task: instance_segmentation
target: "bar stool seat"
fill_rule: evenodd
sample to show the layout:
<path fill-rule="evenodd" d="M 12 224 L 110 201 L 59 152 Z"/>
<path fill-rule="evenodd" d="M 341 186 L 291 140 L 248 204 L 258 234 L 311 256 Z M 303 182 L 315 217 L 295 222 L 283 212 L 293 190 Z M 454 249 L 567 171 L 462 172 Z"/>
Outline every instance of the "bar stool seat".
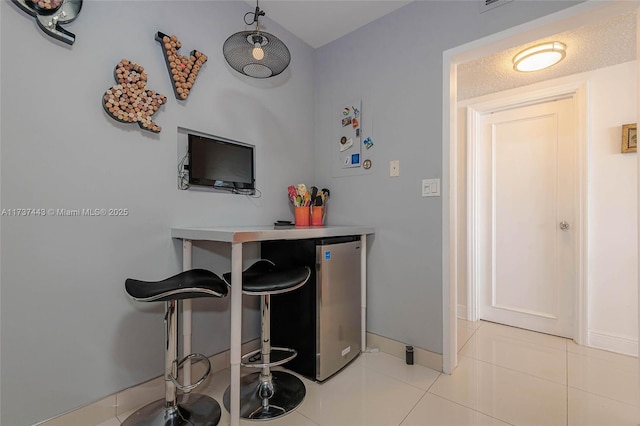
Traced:
<path fill-rule="evenodd" d="M 177 329 L 179 300 L 204 297 L 224 297 L 229 293 L 226 283 L 213 272 L 201 269 L 193 269 L 176 275 L 161 281 L 143 281 L 129 278 L 125 282 L 125 291 L 134 300 L 143 302 L 166 301 L 165 324 L 165 398 L 146 405 L 128 417 L 121 425 L 126 426 L 184 426 L 188 425 L 199 426 L 216 426 L 221 418 L 221 408 L 217 401 L 205 395 L 185 394 L 178 403 L 177 390 L 189 392 L 205 381 L 210 372 L 210 362 L 205 355 L 194 353 L 185 356 L 182 360 L 178 360 L 178 334 Z M 206 363 L 207 367 L 203 376 L 193 384 L 179 384 L 178 379 L 178 369 L 185 362 L 190 362 L 194 359 L 200 359 Z"/>
<path fill-rule="evenodd" d="M 143 281 L 129 278 L 125 282 L 125 291 L 135 300 L 145 302 L 189 299 L 203 297 L 225 297 L 228 293 L 228 289 L 225 282 L 212 272 L 204 269 L 193 269 L 178 274 L 161 281 Z"/>
<path fill-rule="evenodd" d="M 270 296 L 295 290 L 307 282 L 311 273 L 309 267 L 298 267 L 278 268 L 269 260 L 259 260 L 242 273 L 243 294 L 261 296 L 261 348 L 243 356 L 241 365 L 261 369 L 261 371 L 242 377 L 240 383 L 240 417 L 255 420 L 267 420 L 282 416 L 292 411 L 301 404 L 306 394 L 306 388 L 300 379 L 293 374 L 283 371 L 271 371 L 271 367 L 284 364 L 295 357 L 297 353 L 294 349 L 270 347 Z M 230 411 L 230 386 L 224 392 L 223 401 L 226 409 Z M 225 273 L 223 278 L 227 285 L 231 286 L 231 273 Z"/>

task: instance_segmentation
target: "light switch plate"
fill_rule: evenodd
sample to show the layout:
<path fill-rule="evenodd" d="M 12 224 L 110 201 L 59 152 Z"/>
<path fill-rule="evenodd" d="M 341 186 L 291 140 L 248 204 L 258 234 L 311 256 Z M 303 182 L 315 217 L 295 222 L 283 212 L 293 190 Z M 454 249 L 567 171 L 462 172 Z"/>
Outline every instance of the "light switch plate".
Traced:
<path fill-rule="evenodd" d="M 429 197 L 440 196 L 440 179 L 423 179 L 421 189 L 422 187 L 422 197 Z"/>
<path fill-rule="evenodd" d="M 399 160 L 391 160 L 390 163 L 390 176 L 393 177 L 398 177 L 399 175 Z"/>

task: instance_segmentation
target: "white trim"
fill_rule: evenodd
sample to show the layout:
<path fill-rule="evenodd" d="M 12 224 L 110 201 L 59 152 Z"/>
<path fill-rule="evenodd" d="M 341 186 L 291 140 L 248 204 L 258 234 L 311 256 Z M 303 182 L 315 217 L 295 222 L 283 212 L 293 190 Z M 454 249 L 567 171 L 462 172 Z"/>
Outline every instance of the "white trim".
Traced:
<path fill-rule="evenodd" d="M 443 306 L 442 315 L 443 322 L 442 371 L 446 374 L 450 374 L 457 365 L 457 320 L 456 316 L 457 290 L 457 183 L 457 155 L 449 155 L 456 150 L 457 142 L 457 122 L 456 99 L 457 65 L 451 61 L 446 50 L 443 54 L 443 76 L 450 76 L 443 86 L 443 129 L 449 129 L 443 132 L 443 156 L 442 165 L 443 169 L 441 190 L 442 198 L 442 287 Z M 450 138 L 451 143 L 446 139 Z"/>
<path fill-rule="evenodd" d="M 635 340 L 620 336 L 612 335 L 613 334 L 589 330 L 588 333 L 588 346 L 592 347 L 635 357 L 638 357 L 638 340 Z"/>
<path fill-rule="evenodd" d="M 466 176 L 467 200 L 466 226 L 467 238 L 466 250 L 467 262 L 467 291 L 468 321 L 479 321 L 479 299 L 476 295 L 475 289 L 479 286 L 476 281 L 479 274 L 477 258 L 475 254 L 477 245 L 476 232 L 470 231 L 477 229 L 477 220 L 478 214 L 476 196 L 477 192 L 476 179 L 471 178 L 475 172 L 475 168 L 477 152 L 476 133 L 478 114 L 474 114 L 471 109 L 467 108 L 467 128 L 466 132 L 467 138 L 467 159 L 466 168 L 467 172 Z M 472 138 L 472 143 L 468 143 L 470 138 Z"/>
<path fill-rule="evenodd" d="M 468 316 L 467 306 L 459 304 L 457 306 L 457 318 L 459 319 L 468 320 L 469 317 Z"/>
<path fill-rule="evenodd" d="M 575 316 L 574 341 L 580 345 L 586 345 L 586 334 L 588 326 L 589 311 L 588 306 L 588 215 L 588 168 L 589 164 L 588 151 L 590 145 L 589 92 L 589 82 L 583 81 L 574 93 L 576 110 L 578 139 L 576 174 L 577 184 L 576 191 L 578 195 L 575 208 L 578 214 L 576 219 L 576 265 L 577 283 L 575 303 Z"/>
<path fill-rule="evenodd" d="M 443 177 L 456 170 L 456 165 L 450 154 L 457 147 L 456 116 L 457 103 L 456 72 L 457 64 L 485 56 L 556 33 L 578 27 L 589 22 L 600 22 L 608 17 L 637 9 L 637 2 L 612 1 L 602 2 L 589 0 L 566 9 L 462 45 L 443 52 L 443 126 L 442 153 Z M 457 340 L 457 321 L 451 321 L 451 312 L 455 310 L 456 302 L 457 281 L 452 281 L 449 271 L 452 266 L 450 262 L 450 252 L 457 252 L 457 241 L 452 238 L 456 230 L 450 232 L 449 227 L 454 226 L 457 213 L 451 209 L 451 200 L 457 197 L 457 188 L 452 185 L 442 193 L 443 233 L 442 247 L 443 359 L 443 369 L 445 373 L 450 373 L 457 363 L 457 352 L 451 349 L 451 344 Z M 587 306 L 586 299 L 577 301 L 583 308 Z M 640 292 L 638 301 L 640 306 Z M 640 50 L 640 41 L 637 49 Z"/>
<path fill-rule="evenodd" d="M 636 27 L 636 58 L 640 58 L 640 13 L 637 12 Z M 640 123 L 640 73 L 637 73 L 637 105 L 638 103 L 637 112 L 637 123 Z M 638 324 L 638 328 L 640 331 L 640 291 L 638 291 L 638 319 L 637 317 Z M 640 173 L 637 172 L 637 183 L 638 199 L 640 199 Z M 638 232 L 638 253 L 640 253 L 640 226 Z M 637 170 L 640 170 L 640 155 L 636 155 L 637 159 Z M 638 223 L 640 223 L 640 209 L 638 209 L 637 215 L 638 219 Z M 640 276 L 640 261 L 638 261 L 638 276 Z M 638 382 L 640 382 L 640 375 L 638 375 Z M 640 366 L 640 355 L 638 361 Z"/>

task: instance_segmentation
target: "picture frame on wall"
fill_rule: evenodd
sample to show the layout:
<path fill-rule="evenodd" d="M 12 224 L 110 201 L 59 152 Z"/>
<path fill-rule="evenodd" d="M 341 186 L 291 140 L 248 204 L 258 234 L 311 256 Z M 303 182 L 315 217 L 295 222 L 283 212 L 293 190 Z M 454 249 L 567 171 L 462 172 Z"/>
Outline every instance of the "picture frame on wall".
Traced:
<path fill-rule="evenodd" d="M 633 123 L 629 124 L 622 125 L 622 146 L 621 153 L 637 152 L 637 123 Z"/>

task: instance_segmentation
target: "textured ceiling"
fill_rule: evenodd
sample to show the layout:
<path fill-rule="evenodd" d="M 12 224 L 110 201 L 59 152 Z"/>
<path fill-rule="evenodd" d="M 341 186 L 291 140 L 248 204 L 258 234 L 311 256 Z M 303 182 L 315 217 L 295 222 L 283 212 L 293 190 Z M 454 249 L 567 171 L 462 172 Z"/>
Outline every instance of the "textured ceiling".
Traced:
<path fill-rule="evenodd" d="M 458 100 L 463 100 L 565 76 L 636 60 L 636 12 L 630 12 L 600 22 L 548 37 L 476 60 L 458 65 Z M 564 60 L 548 69 L 529 73 L 523 73 L 513 70 L 512 58 L 524 49 L 545 41 L 559 41 L 567 44 L 567 54 Z"/>

